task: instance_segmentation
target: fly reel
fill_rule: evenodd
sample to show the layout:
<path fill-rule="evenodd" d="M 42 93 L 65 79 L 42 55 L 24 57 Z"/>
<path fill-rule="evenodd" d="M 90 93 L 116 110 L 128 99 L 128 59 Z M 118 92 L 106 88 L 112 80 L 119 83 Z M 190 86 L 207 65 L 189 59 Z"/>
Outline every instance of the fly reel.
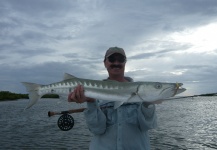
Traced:
<path fill-rule="evenodd" d="M 58 127 L 62 130 L 65 131 L 67 131 L 73 128 L 74 124 L 74 118 L 70 115 L 68 113 L 64 113 L 64 114 L 60 116 L 57 122 Z"/>

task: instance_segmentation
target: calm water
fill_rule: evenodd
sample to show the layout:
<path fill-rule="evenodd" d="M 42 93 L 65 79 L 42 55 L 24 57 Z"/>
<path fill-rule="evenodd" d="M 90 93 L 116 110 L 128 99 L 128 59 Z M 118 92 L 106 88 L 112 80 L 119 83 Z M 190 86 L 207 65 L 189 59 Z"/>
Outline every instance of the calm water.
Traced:
<path fill-rule="evenodd" d="M 88 149 L 89 142 L 91 138 L 91 134 L 88 130 L 84 118 L 83 113 L 73 114 L 75 121 L 74 128 L 69 131 L 62 131 L 58 128 L 57 123 L 59 116 L 47 117 L 47 111 L 58 111 L 70 109 L 74 107 L 78 108 L 83 106 L 76 104 L 69 104 L 56 99 L 43 99 L 31 108 L 25 111 L 22 110 L 27 105 L 27 100 L 0 102 L 0 149 L 75 149 Z M 153 150 L 168 150 L 172 149 L 176 150 L 181 149 L 197 149 L 206 150 L 217 149 L 217 97 L 198 97 L 193 99 L 181 99 L 164 102 L 163 104 L 157 105 L 158 127 L 150 132 L 151 145 Z"/>

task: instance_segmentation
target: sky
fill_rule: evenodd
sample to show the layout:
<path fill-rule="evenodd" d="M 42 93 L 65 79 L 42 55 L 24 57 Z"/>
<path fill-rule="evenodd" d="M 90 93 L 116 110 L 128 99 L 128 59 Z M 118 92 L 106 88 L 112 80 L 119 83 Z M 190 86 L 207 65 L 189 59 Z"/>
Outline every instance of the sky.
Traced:
<path fill-rule="evenodd" d="M 118 46 L 125 50 L 127 57 L 126 71 L 125 75 L 131 77 L 136 81 L 171 82 L 179 82 L 184 84 L 183 87 L 187 89 L 182 95 L 186 96 L 193 95 L 217 92 L 217 46 L 216 42 L 217 36 L 217 0 L 105 0 L 18 0 L 0 0 L 0 91 L 8 91 L 18 93 L 26 93 L 26 89 L 20 82 L 30 82 L 42 84 L 48 84 L 63 80 L 64 73 L 68 73 L 81 78 L 101 80 L 107 78 L 107 72 L 104 66 L 103 61 L 106 50 L 110 47 Z"/>

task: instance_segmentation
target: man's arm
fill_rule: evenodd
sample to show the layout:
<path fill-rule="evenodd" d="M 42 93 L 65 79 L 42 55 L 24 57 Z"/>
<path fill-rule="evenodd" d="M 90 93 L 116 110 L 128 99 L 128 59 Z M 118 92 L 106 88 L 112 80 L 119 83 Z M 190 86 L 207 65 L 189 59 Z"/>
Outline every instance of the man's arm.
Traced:
<path fill-rule="evenodd" d="M 106 117 L 102 111 L 101 110 L 96 100 L 91 98 L 86 97 L 84 93 L 84 89 L 83 86 L 79 85 L 74 89 L 74 91 L 69 94 L 68 97 L 68 101 L 71 102 L 82 103 L 87 102 L 87 109 L 84 110 L 84 113 L 89 130 L 94 134 L 102 134 L 105 132 L 106 126 Z"/>
<path fill-rule="evenodd" d="M 155 109 L 155 105 L 154 104 L 146 103 L 142 103 L 138 109 L 138 121 L 139 119 L 140 129 L 143 130 L 148 130 L 154 128 L 158 127 L 157 126 L 157 121 Z"/>

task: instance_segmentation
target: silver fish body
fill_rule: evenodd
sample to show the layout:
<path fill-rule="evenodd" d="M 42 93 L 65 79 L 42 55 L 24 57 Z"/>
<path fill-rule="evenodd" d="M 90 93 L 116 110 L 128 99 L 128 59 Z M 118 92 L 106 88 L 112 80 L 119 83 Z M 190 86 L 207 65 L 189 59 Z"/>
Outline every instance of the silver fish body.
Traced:
<path fill-rule="evenodd" d="M 64 80 L 60 82 L 53 83 L 48 85 L 42 85 L 31 83 L 23 82 L 24 85 L 29 93 L 30 102 L 26 108 L 29 108 L 37 102 L 43 95 L 48 94 L 68 95 L 72 91 L 79 85 L 83 85 L 84 89 L 85 96 L 101 100 L 111 101 L 115 101 L 116 103 L 115 107 L 117 108 L 122 104 L 126 102 L 153 102 L 157 100 L 160 100 L 168 98 L 185 91 L 187 89 L 181 88 L 182 83 L 172 83 L 150 82 L 128 82 L 106 81 L 93 80 L 77 78 L 71 75 L 66 73 L 64 76 Z"/>

